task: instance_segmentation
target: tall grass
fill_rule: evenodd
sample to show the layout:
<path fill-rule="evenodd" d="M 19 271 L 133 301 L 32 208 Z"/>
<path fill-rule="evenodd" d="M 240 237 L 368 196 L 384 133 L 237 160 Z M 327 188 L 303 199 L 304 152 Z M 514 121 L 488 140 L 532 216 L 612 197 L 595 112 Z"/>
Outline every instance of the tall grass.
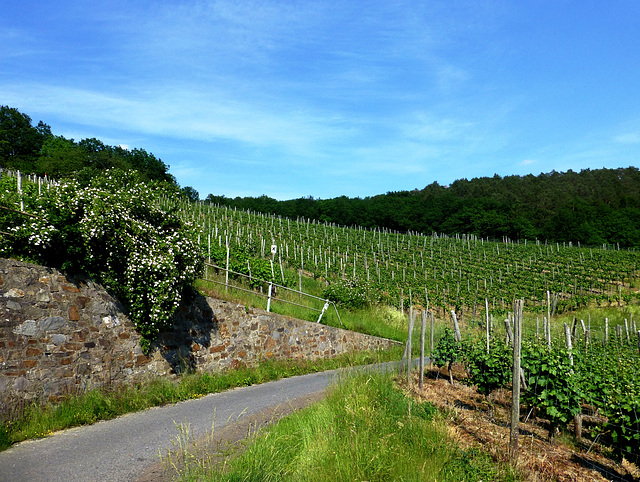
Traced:
<path fill-rule="evenodd" d="M 443 421 L 436 408 L 427 403 L 419 403 L 404 395 L 395 385 L 390 374 L 357 373 L 346 376 L 329 391 L 326 400 L 289 416 L 258 435 L 241 455 L 216 462 L 212 459 L 181 458 L 189 463 L 181 472 L 182 480 L 235 481 L 391 481 L 395 480 L 416 481 L 447 481 L 514 480 L 513 473 L 507 468 L 501 468 L 493 464 L 487 455 L 475 451 L 465 452 L 460 450 L 448 436 Z"/>

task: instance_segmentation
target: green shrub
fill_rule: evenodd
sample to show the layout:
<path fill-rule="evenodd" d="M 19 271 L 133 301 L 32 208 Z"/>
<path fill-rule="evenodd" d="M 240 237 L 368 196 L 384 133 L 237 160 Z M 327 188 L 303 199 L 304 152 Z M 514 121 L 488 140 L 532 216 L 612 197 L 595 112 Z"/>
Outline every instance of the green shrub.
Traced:
<path fill-rule="evenodd" d="M 580 413 L 580 405 L 583 397 L 579 387 L 578 378 L 570 361 L 569 353 L 565 348 L 549 347 L 544 344 L 527 342 L 522 344 L 522 364 L 527 378 L 528 390 L 523 391 L 521 399 L 524 403 L 539 410 L 542 416 L 549 421 L 549 440 L 553 440 L 557 428 L 569 422 L 576 414 Z"/>
<path fill-rule="evenodd" d="M 453 385 L 452 364 L 460 360 L 462 353 L 462 345 L 456 341 L 453 331 L 447 327 L 444 331 L 439 341 L 431 355 L 434 364 L 439 367 L 447 367 L 450 381 Z"/>
<path fill-rule="evenodd" d="M 180 302 L 202 270 L 202 257 L 197 246 L 194 227 L 180 219 L 176 212 L 162 211 L 158 205 L 158 197 L 163 191 L 158 184 L 144 184 L 137 173 L 112 170 L 91 180 L 88 186 L 82 188 L 76 181 L 69 181 L 43 192 L 42 197 L 35 194 L 26 197 L 29 202 L 28 210 L 39 217 L 13 216 L 0 229 L 12 234 L 0 240 L 0 255 L 19 257 L 64 270 L 72 274 L 85 274 L 106 285 L 129 309 L 131 318 L 143 337 L 143 348 L 146 350 L 161 328 L 167 326 Z"/>
<path fill-rule="evenodd" d="M 0 451 L 5 449 L 11 446 L 12 442 L 11 436 L 9 431 L 9 427 L 4 423 L 0 423 Z"/>

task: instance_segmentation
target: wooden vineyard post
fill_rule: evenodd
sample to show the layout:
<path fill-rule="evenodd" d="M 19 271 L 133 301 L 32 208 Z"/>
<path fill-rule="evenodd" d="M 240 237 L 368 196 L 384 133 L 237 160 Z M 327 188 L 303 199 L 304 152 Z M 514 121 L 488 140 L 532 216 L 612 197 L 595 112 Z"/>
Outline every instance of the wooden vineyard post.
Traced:
<path fill-rule="evenodd" d="M 455 340 L 458 342 L 462 341 L 461 340 L 461 335 L 458 322 L 457 320 L 457 316 L 455 312 L 455 310 L 451 310 L 451 314 L 453 322 Z"/>
<path fill-rule="evenodd" d="M 419 377 L 419 387 L 421 391 L 423 389 L 424 381 L 424 361 L 425 341 L 426 321 L 427 313 L 424 309 L 421 313 L 421 327 L 420 350 L 420 354 Z"/>
<path fill-rule="evenodd" d="M 435 316 L 433 311 L 431 309 L 430 314 L 430 358 L 429 356 L 430 362 L 430 369 L 434 368 L 433 367 L 433 362 L 431 354 L 433 353 L 434 349 L 434 334 Z M 640 346 L 640 331 L 639 333 L 639 348 Z"/>
<path fill-rule="evenodd" d="M 285 284 L 285 280 L 284 275 L 282 261 L 280 253 L 278 254 L 279 258 L 279 264 L 281 276 L 283 286 Z"/>
<path fill-rule="evenodd" d="M 523 300 L 515 300 L 514 305 L 513 362 L 512 389 L 511 427 L 510 432 L 510 444 L 509 449 L 510 459 L 515 462 L 518 456 L 518 450 L 520 406 L 520 390 L 521 354 L 521 338 L 522 320 Z"/>
<path fill-rule="evenodd" d="M 514 335 L 509 319 L 505 319 L 504 322 L 507 336 L 506 343 L 508 345 L 514 345 Z"/>
<path fill-rule="evenodd" d="M 21 174 L 19 170 L 17 172 L 17 191 L 20 198 L 20 211 L 24 212 L 24 201 L 22 195 L 22 187 Z"/>
<path fill-rule="evenodd" d="M 401 364 L 401 372 L 404 366 L 406 360 L 407 372 L 407 385 L 410 385 L 411 366 L 412 360 L 411 348 L 412 340 L 412 334 L 414 326 L 415 318 L 415 314 L 412 307 L 410 307 L 409 318 L 408 336 L 403 357 Z"/>
<path fill-rule="evenodd" d="M 550 348 L 552 344 L 551 330 L 551 326 L 550 319 L 548 318 L 546 318 L 546 331 L 547 343 Z"/>
<path fill-rule="evenodd" d="M 268 291 L 267 310 L 265 311 L 270 312 L 271 303 L 272 297 L 273 284 L 271 281 L 269 284 Z"/>
<path fill-rule="evenodd" d="M 229 276 L 229 258 L 230 254 L 229 241 L 227 236 L 226 249 L 226 261 L 225 282 L 225 290 L 229 289 L 228 288 Z"/>
<path fill-rule="evenodd" d="M 567 323 L 564 323 L 565 334 L 566 344 L 569 356 L 570 364 L 572 366 L 574 365 L 574 361 L 572 351 L 573 348 L 572 343 L 572 336 L 571 331 Z M 577 441 L 581 444 L 582 438 L 581 436 L 582 432 L 582 417 L 580 413 L 579 413 L 574 416 L 574 433 Z"/>
<path fill-rule="evenodd" d="M 627 319 L 625 317 L 625 332 L 627 340 L 627 344 L 629 344 L 631 343 L 630 339 L 629 328 L 629 324 Z"/>
<path fill-rule="evenodd" d="M 491 353 L 490 352 L 490 320 L 489 313 L 488 298 L 485 298 L 486 329 L 486 344 L 487 354 Z"/>
<path fill-rule="evenodd" d="M 573 362 L 572 347 L 572 338 L 571 331 L 567 323 L 564 323 L 565 336 L 567 349 L 569 354 L 570 363 L 571 367 L 575 363 Z"/>

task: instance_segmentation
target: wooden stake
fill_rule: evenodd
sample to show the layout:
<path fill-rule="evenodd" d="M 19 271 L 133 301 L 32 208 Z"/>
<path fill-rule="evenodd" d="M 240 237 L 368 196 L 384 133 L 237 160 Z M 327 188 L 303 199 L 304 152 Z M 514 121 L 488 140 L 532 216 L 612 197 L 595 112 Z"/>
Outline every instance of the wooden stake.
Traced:
<path fill-rule="evenodd" d="M 424 383 L 424 363 L 425 341 L 426 321 L 427 313 L 424 309 L 421 313 L 421 319 L 420 354 L 419 379 L 419 387 L 422 391 Z"/>
<path fill-rule="evenodd" d="M 513 333 L 509 319 L 505 319 L 504 322 L 507 335 L 507 338 L 506 343 L 513 346 L 514 344 L 514 333 Z"/>
<path fill-rule="evenodd" d="M 453 322 L 455 339 L 458 342 L 462 341 L 461 340 L 461 335 L 456 315 L 455 310 L 451 310 L 451 314 Z"/>
<path fill-rule="evenodd" d="M 487 354 L 491 353 L 490 352 L 490 320 L 489 313 L 488 298 L 485 298 L 485 308 L 486 330 L 486 344 Z"/>
<path fill-rule="evenodd" d="M 567 323 L 564 323 L 565 336 L 566 344 L 568 350 L 571 367 L 575 363 L 573 362 L 572 347 L 572 340 L 571 331 Z"/>
<path fill-rule="evenodd" d="M 406 347 L 407 359 L 407 385 L 410 386 L 411 380 L 411 375 L 412 353 L 412 334 L 414 326 L 415 320 L 415 313 L 412 306 L 411 308 L 410 306 L 408 335 Z"/>
<path fill-rule="evenodd" d="M 430 328 L 430 354 L 433 353 L 434 349 L 434 332 L 435 318 L 433 310 L 431 310 L 430 313 L 430 323 L 431 321 Z M 434 368 L 433 367 L 433 361 L 431 355 L 430 357 L 430 369 Z M 639 348 L 640 346 L 640 331 L 639 333 Z"/>
<path fill-rule="evenodd" d="M 516 300 L 514 303 L 513 364 L 512 385 L 512 401 L 511 418 L 510 441 L 509 452 L 511 460 L 515 462 L 518 458 L 519 436 L 520 397 L 521 354 L 521 338 L 522 320 L 523 300 Z"/>

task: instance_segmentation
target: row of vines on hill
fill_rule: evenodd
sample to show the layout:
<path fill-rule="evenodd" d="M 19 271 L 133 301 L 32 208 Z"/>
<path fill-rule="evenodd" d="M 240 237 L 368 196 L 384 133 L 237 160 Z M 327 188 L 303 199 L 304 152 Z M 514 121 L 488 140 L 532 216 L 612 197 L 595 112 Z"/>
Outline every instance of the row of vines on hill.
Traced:
<path fill-rule="evenodd" d="M 640 373 L 637 368 L 640 363 L 640 350 L 635 333 L 631 340 L 619 334 L 607 339 L 587 336 L 579 330 L 571 334 L 567 333 L 570 343 L 557 337 L 552 344 L 531 330 L 523 339 L 521 359 L 524 384 L 520 401 L 526 408 L 526 417 L 539 417 L 547 421 L 550 440 L 554 437 L 556 430 L 567 426 L 578 417 L 590 420 L 585 430 L 592 439 L 613 448 L 615 456 L 640 463 Z M 456 362 L 463 362 L 468 375 L 464 382 L 477 387 L 478 391 L 486 397 L 491 416 L 493 412 L 493 397 L 497 390 L 511 387 L 513 357 L 511 349 L 503 337 L 493 333 L 488 348 L 484 335 L 480 337 L 471 330 L 458 340 L 451 329 L 446 328 L 431 356 L 436 366 L 447 367 Z"/>
<path fill-rule="evenodd" d="M 200 244 L 205 254 L 214 262 L 224 265 L 228 245 L 233 269 L 245 273 L 260 270 L 275 281 L 294 283 L 293 279 L 287 280 L 279 264 L 333 284 L 345 280 L 358 281 L 359 289 L 364 290 L 370 301 L 393 305 L 408 304 L 419 299 L 447 311 L 451 306 L 461 313 L 476 314 L 487 297 L 494 312 L 506 312 L 514 299 L 524 298 L 527 311 L 543 312 L 547 304 L 547 292 L 553 293 L 554 309 L 559 312 L 589 304 L 608 305 L 623 305 L 639 298 L 638 285 L 640 253 L 632 250 L 621 250 L 611 246 L 592 248 L 564 244 L 505 240 L 494 242 L 471 236 L 450 237 L 344 227 L 302 219 L 295 221 L 278 217 L 201 204 L 183 204 L 182 215 L 200 228 Z M 278 247 L 274 257 L 270 250 L 272 244 Z M 277 266 L 273 270 L 269 264 L 269 258 Z M 172 205 L 172 200 L 164 199 L 163 204 Z"/>

